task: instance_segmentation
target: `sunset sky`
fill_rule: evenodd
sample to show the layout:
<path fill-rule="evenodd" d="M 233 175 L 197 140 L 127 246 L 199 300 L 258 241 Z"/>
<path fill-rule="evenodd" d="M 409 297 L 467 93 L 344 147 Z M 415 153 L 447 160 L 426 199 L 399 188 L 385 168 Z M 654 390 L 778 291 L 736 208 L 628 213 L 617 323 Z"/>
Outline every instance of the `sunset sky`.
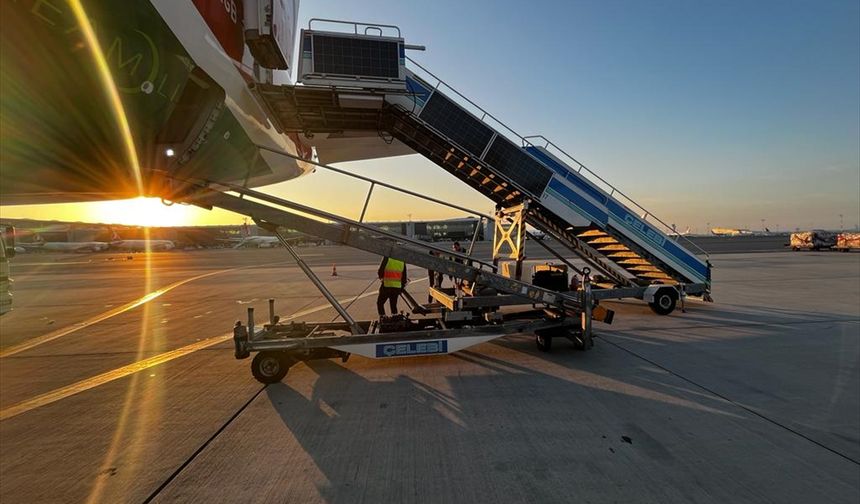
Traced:
<path fill-rule="evenodd" d="M 815 227 L 838 228 L 842 213 L 846 229 L 860 225 L 860 7 L 857 1 L 826 1 L 688 2 L 683 0 L 523 2 L 437 0 L 429 4 L 375 0 L 319 0 L 302 2 L 300 26 L 312 17 L 365 20 L 399 25 L 408 43 L 427 45 L 427 52 L 411 54 L 439 76 L 523 134 L 544 134 L 666 221 L 702 232 L 706 225 L 760 229 L 763 221 L 771 230 Z M 165 225 L 240 224 L 241 216 L 146 200 L 53 205 L 0 207 L 2 217 Z M 488 213 L 491 204 L 428 161 L 415 155 L 382 160 L 344 163 L 341 167 Z M 262 190 L 357 218 L 367 185 L 321 171 Z M 377 190 L 368 213 L 369 220 L 397 220 L 453 217 L 463 214 Z"/>

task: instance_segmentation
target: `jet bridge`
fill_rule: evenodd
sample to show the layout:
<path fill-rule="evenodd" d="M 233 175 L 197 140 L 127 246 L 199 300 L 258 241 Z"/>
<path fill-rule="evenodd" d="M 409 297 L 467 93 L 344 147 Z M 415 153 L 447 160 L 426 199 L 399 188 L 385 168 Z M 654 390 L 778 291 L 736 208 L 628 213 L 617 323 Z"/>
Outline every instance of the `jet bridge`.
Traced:
<path fill-rule="evenodd" d="M 522 136 L 404 54 L 408 48 L 396 27 L 313 19 L 301 36 L 299 85 L 253 85 L 253 90 L 277 120 L 279 128 L 312 137 L 316 134 L 343 135 L 358 132 L 375 132 L 383 138 L 404 143 L 495 202 L 500 213 L 518 207 L 524 222 L 546 233 L 588 263 L 597 274 L 596 285 L 607 288 L 626 288 L 655 307 L 655 286 L 673 286 L 678 298 L 688 294 L 710 300 L 711 272 L 708 254 L 549 140 L 541 136 Z M 333 31 L 316 30 L 313 25 L 323 22 L 348 29 Z"/>

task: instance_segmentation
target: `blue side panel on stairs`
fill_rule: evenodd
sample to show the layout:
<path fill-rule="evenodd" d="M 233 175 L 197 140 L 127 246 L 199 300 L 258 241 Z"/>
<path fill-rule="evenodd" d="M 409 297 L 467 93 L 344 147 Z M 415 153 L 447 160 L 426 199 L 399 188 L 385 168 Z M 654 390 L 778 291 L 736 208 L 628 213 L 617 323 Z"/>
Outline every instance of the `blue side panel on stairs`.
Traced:
<path fill-rule="evenodd" d="M 529 146 L 523 149 L 554 171 L 554 175 L 547 190 L 548 194 L 568 202 L 568 206 L 582 215 L 590 218 L 595 225 L 604 229 L 611 226 L 661 259 L 676 266 L 683 275 L 695 282 L 710 282 L 708 266 L 692 253 L 679 245 L 653 226 L 564 164 L 555 159 L 539 147 Z M 562 179 L 573 185 L 574 189 L 558 180 Z"/>
<path fill-rule="evenodd" d="M 624 235 L 634 234 L 640 238 L 639 243 L 643 240 L 682 264 L 686 267 L 684 272 L 692 279 L 701 282 L 709 282 L 709 273 L 707 265 L 690 252 L 682 247 L 652 226 L 630 211 L 623 205 L 610 198 L 607 205 L 610 214 L 614 217 L 613 221 L 619 223 L 624 227 Z"/>
<path fill-rule="evenodd" d="M 593 226 L 607 231 L 611 229 L 628 241 L 628 245 L 638 245 L 662 261 L 679 275 L 694 283 L 710 283 L 710 274 L 707 263 L 680 245 L 579 173 L 544 149 L 536 146 L 521 147 L 494 129 L 480 118 L 410 72 L 406 76 L 407 95 L 386 96 L 386 100 L 410 110 L 419 119 L 469 155 L 488 165 L 496 174 L 528 195 L 541 201 L 545 209 L 572 226 Z"/>
<path fill-rule="evenodd" d="M 566 203 L 571 208 L 590 219 L 595 224 L 603 228 L 608 224 L 608 215 L 606 211 L 593 204 L 587 199 L 581 196 L 559 181 L 554 177 L 550 182 L 547 192 Z"/>
<path fill-rule="evenodd" d="M 608 199 L 606 195 L 563 165 L 559 163 L 537 147 L 530 146 L 525 148 L 526 151 L 552 169 L 559 177 L 568 181 L 600 204 L 606 205 Z"/>

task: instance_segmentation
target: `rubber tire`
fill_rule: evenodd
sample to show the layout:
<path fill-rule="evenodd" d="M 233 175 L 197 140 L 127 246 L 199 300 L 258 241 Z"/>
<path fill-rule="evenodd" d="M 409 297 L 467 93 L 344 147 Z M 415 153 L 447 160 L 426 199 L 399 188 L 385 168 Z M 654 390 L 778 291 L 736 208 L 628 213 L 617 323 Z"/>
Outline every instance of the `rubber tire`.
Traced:
<path fill-rule="evenodd" d="M 587 351 L 591 349 L 594 345 L 593 337 L 586 340 L 582 335 L 575 335 L 571 337 L 574 348 L 579 351 Z"/>
<path fill-rule="evenodd" d="M 552 348 L 552 337 L 544 334 L 536 334 L 535 339 L 538 350 L 545 352 L 550 352 Z"/>
<path fill-rule="evenodd" d="M 252 373 L 255 379 L 264 384 L 271 384 L 280 382 L 287 374 L 291 363 L 282 352 L 262 351 L 257 354 L 252 361 L 251 366 Z"/>
<path fill-rule="evenodd" d="M 663 288 L 665 289 L 660 289 L 655 293 L 653 302 L 649 303 L 649 307 L 658 315 L 668 315 L 675 309 L 677 302 L 678 295 L 674 288 Z"/>

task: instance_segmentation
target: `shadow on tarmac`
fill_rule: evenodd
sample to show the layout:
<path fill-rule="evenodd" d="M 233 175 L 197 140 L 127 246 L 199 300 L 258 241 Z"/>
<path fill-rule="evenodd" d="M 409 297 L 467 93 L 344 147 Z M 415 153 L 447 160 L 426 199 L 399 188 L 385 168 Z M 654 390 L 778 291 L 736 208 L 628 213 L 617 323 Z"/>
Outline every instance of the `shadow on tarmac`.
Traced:
<path fill-rule="evenodd" d="M 531 337 L 525 335 L 505 338 L 445 357 L 415 358 L 390 362 L 360 361 L 361 373 L 383 377 L 372 380 L 332 361 L 312 361 L 305 364 L 317 377 L 309 398 L 283 382 L 265 390 L 278 415 L 328 481 L 317 488 L 327 502 L 408 502 L 567 502 L 578 500 L 668 502 L 751 500 L 805 501 L 821 499 L 824 492 L 837 499 L 856 492 L 856 485 L 841 469 L 836 475 L 817 471 L 803 453 L 810 447 L 730 402 L 628 353 L 609 339 L 585 354 L 560 340 L 551 354 L 538 352 Z M 749 315 L 712 308 L 692 321 L 725 321 L 725 315 L 753 323 L 788 314 L 779 310 L 753 306 Z M 738 351 L 736 338 L 730 341 L 692 340 L 689 345 L 729 355 Z M 783 329 L 767 327 L 745 337 L 764 340 L 785 337 Z M 787 478 L 785 474 L 803 474 L 813 471 L 819 479 Z M 398 375 L 401 366 L 412 367 L 411 376 Z M 625 331 L 634 338 L 649 339 L 635 330 Z M 451 366 L 451 359 L 471 364 Z M 668 342 L 654 338 L 664 349 Z M 704 365 L 706 374 L 716 370 Z"/>

